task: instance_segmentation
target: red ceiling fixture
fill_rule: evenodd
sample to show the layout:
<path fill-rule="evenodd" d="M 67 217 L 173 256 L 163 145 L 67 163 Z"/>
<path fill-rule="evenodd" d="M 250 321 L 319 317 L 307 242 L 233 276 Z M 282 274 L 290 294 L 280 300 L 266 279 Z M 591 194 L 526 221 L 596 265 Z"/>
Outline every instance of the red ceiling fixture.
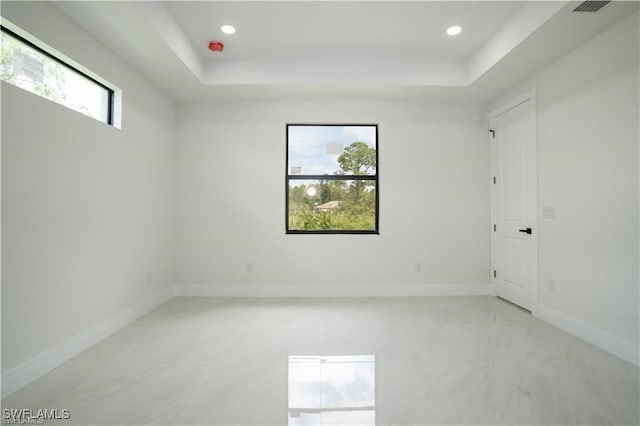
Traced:
<path fill-rule="evenodd" d="M 208 45 L 208 49 L 213 52 L 222 52 L 224 48 L 224 47 L 223 43 L 216 41 L 210 41 Z"/>

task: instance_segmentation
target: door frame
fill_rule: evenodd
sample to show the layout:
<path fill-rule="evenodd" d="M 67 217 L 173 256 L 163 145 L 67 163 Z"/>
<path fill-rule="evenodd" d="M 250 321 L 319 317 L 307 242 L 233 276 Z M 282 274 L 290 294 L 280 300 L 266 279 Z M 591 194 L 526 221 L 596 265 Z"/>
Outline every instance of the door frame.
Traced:
<path fill-rule="evenodd" d="M 487 115 L 487 121 L 488 129 L 491 130 L 491 121 L 526 102 L 531 102 L 530 112 L 532 121 L 532 129 L 535 148 L 533 151 L 536 177 L 535 211 L 536 211 L 535 223 L 536 239 L 535 255 L 533 273 L 533 284 L 530 290 L 531 304 L 531 311 L 534 316 L 538 306 L 539 284 L 539 261 L 540 253 L 539 230 L 539 173 L 538 154 L 537 131 L 537 118 L 536 89 L 532 88 L 506 102 L 500 106 L 490 111 Z M 492 295 L 497 296 L 497 286 L 496 279 L 493 275 L 497 259 L 497 246 L 496 235 L 493 230 L 493 224 L 497 223 L 497 195 L 493 182 L 493 178 L 497 170 L 497 160 L 492 141 L 492 134 L 488 131 L 488 136 L 490 151 L 490 174 L 489 178 L 490 196 L 490 230 L 491 234 L 490 243 L 490 287 Z"/>

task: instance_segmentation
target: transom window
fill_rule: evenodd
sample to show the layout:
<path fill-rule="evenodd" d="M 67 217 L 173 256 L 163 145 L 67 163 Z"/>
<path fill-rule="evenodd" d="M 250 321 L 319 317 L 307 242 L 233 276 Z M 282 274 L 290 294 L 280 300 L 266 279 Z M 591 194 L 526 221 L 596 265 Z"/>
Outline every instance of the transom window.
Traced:
<path fill-rule="evenodd" d="M 99 81 L 77 67 L 58 57 L 52 49 L 14 25 L 3 19 L 1 29 L 0 53 L 1 57 L 0 72 L 0 79 L 8 83 L 38 95 L 110 125 L 114 125 L 114 89 Z"/>
<path fill-rule="evenodd" d="M 344 233 L 349 234 L 378 234 L 378 145 L 377 124 L 287 124 L 286 196 L 286 233 L 291 234 L 307 234 L 311 233 L 332 234 Z"/>

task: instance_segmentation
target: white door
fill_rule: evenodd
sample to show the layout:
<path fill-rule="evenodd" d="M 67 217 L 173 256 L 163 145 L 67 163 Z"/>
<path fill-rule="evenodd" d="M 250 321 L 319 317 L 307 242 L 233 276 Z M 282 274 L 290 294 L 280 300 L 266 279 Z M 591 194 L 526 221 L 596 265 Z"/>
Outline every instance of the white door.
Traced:
<path fill-rule="evenodd" d="M 492 211 L 492 285 L 496 295 L 512 302 L 530 311 L 537 301 L 537 178 L 535 110 L 534 92 L 529 93 L 490 113 L 489 118 L 492 175 L 491 179 Z"/>

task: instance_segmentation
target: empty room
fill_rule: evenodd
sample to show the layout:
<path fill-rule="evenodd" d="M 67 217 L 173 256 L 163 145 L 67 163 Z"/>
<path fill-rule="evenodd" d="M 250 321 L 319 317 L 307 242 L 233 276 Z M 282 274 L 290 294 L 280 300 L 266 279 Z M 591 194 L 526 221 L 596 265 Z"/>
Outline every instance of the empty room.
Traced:
<path fill-rule="evenodd" d="M 639 1 L 5 1 L 1 1 L 1 360 L 2 424 L 117 425 L 640 425 L 640 136 Z"/>

